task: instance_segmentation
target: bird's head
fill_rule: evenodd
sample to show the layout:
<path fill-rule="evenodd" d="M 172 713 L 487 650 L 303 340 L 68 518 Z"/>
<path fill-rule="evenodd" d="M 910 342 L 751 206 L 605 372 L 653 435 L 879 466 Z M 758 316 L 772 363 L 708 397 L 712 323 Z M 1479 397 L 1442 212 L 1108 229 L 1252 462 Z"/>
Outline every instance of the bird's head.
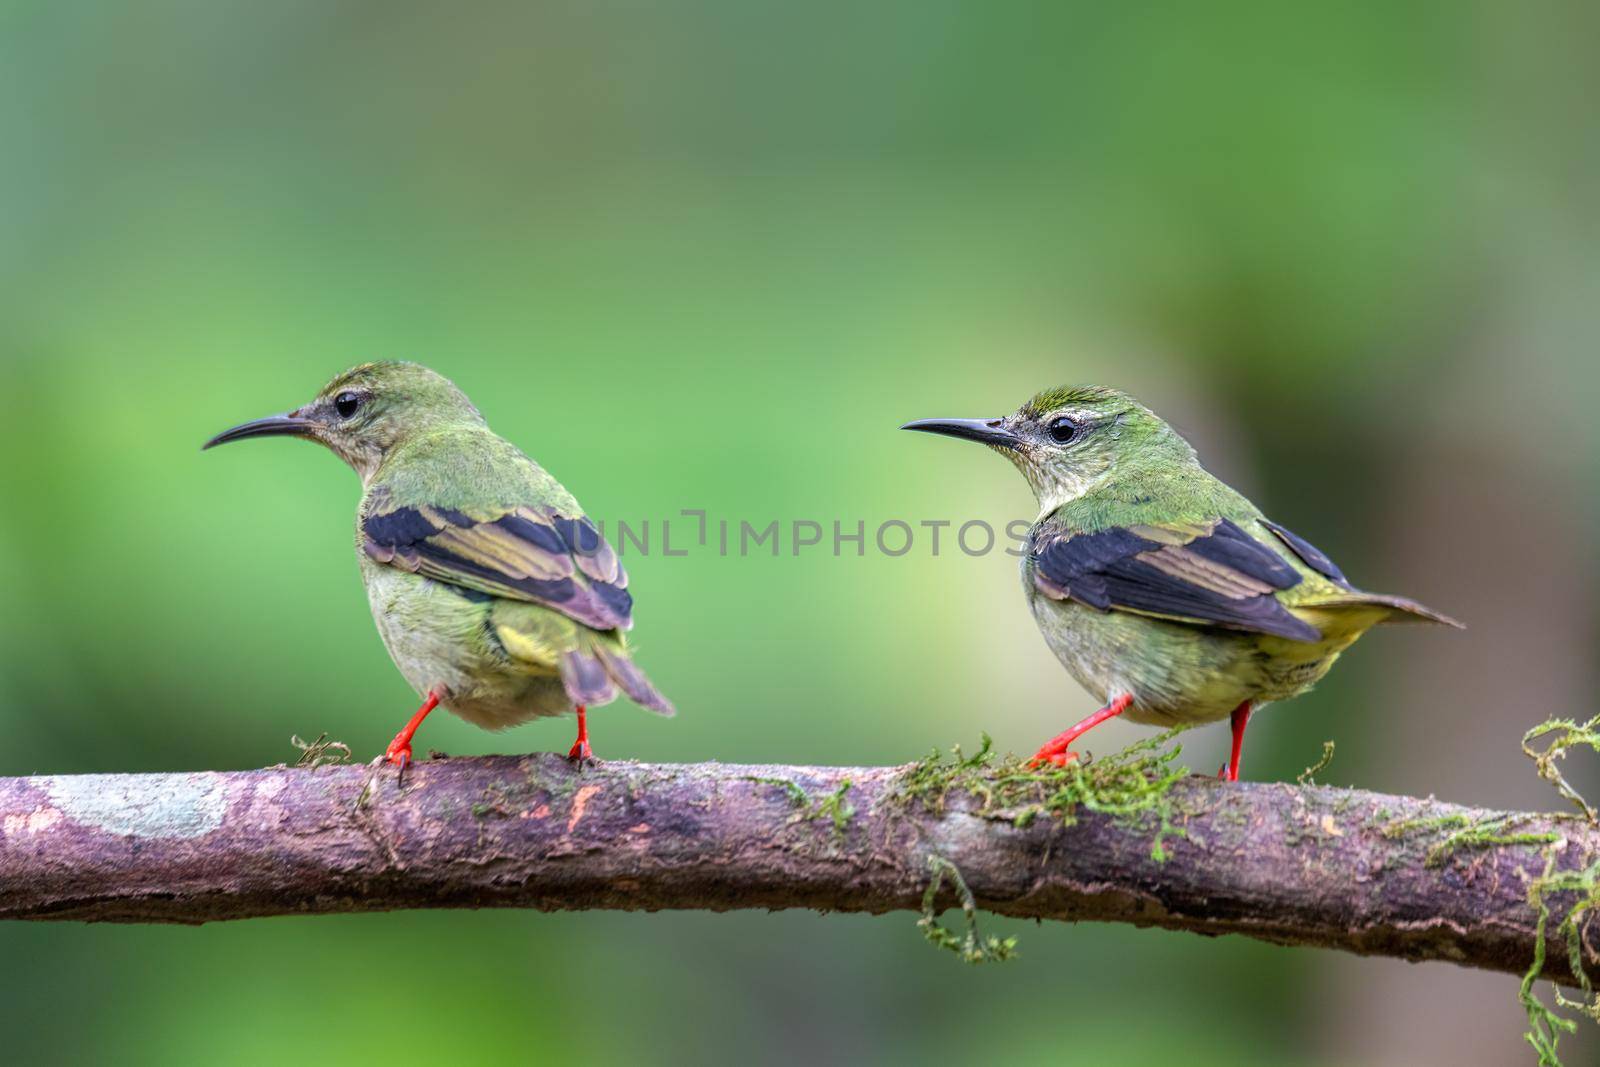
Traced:
<path fill-rule="evenodd" d="M 1160 418 L 1129 395 L 1115 389 L 1082 384 L 1041 391 L 1011 415 L 990 419 L 927 419 L 910 422 L 901 428 L 973 440 L 987 445 L 1006 456 L 1028 480 L 1044 509 L 1050 510 L 1115 476 L 1150 470 L 1177 463 L 1192 463 L 1195 455 L 1189 445 Z"/>
<path fill-rule="evenodd" d="M 382 362 L 359 365 L 335 377 L 308 403 L 292 411 L 251 421 L 225 431 L 204 444 L 204 448 L 252 437 L 289 436 L 313 440 L 329 448 L 367 480 L 391 450 L 412 436 L 461 425 L 483 425 L 482 415 L 452 382 L 420 364 L 405 362 Z"/>

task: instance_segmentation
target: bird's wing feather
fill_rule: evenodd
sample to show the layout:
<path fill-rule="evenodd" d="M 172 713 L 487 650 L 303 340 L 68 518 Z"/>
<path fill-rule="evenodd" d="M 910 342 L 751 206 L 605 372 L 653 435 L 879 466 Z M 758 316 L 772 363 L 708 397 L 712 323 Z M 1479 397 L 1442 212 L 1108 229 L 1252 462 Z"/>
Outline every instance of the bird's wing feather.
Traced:
<path fill-rule="evenodd" d="M 1283 526 L 1262 517 L 1259 522 L 1268 529 L 1292 551 L 1309 567 L 1340 586 L 1348 586 L 1348 582 L 1343 572 L 1327 555 L 1303 538 Z"/>
<path fill-rule="evenodd" d="M 1218 518 L 1194 523 L 1141 524 L 1076 534 L 1052 518 L 1035 528 L 1030 553 L 1034 584 L 1041 593 L 1054 599 L 1069 599 L 1102 611 L 1121 610 L 1184 622 L 1271 634 L 1299 641 L 1317 642 L 1322 637 L 1316 628 L 1294 615 L 1275 595 L 1302 582 L 1302 574 L 1279 553 L 1251 537 L 1231 520 Z"/>
<path fill-rule="evenodd" d="M 1323 552 L 1298 535 L 1277 523 L 1263 518 L 1259 521 L 1288 547 L 1308 567 L 1330 580 L 1332 586 L 1314 590 L 1312 595 L 1299 600 L 1295 606 L 1326 610 L 1343 608 L 1360 609 L 1383 608 L 1388 612 L 1385 622 L 1425 622 L 1465 628 L 1460 622 L 1447 615 L 1429 608 L 1410 598 L 1367 592 L 1354 588 L 1337 565 Z"/>
<path fill-rule="evenodd" d="M 563 514 L 550 506 L 527 506 L 473 513 L 446 507 L 425 505 L 387 506 L 379 495 L 377 506 L 361 517 L 362 546 L 372 559 L 477 592 L 546 606 L 598 631 L 631 627 L 631 595 L 626 591 L 627 577 L 615 553 L 588 517 Z"/>

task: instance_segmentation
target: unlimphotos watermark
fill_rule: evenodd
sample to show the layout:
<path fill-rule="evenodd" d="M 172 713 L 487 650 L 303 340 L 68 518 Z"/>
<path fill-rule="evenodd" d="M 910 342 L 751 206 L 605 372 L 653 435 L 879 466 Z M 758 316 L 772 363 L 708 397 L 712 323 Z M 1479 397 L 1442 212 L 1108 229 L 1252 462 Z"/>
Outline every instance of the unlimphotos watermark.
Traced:
<path fill-rule="evenodd" d="M 808 553 L 864 556 L 870 551 L 889 557 L 902 557 L 921 550 L 934 557 L 953 550 L 972 557 L 987 556 L 998 549 L 1016 558 L 1026 555 L 1031 521 L 1014 519 L 999 528 L 983 519 L 887 519 L 873 523 L 863 517 L 854 520 L 774 519 L 762 522 L 711 517 L 706 509 L 682 509 L 677 519 L 595 521 L 601 535 L 609 541 L 619 556 L 685 556 L 707 550 L 723 557 L 800 555 Z"/>

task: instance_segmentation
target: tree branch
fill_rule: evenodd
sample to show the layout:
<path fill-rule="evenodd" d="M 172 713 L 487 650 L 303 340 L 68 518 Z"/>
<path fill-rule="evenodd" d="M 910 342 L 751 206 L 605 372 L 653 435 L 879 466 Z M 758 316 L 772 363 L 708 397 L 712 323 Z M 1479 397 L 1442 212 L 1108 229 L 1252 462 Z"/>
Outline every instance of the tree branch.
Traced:
<path fill-rule="evenodd" d="M 956 866 L 982 909 L 1016 917 L 1124 922 L 1418 960 L 1439 959 L 1518 974 L 1531 965 L 1537 916 L 1528 891 L 1553 854 L 1556 872 L 1586 870 L 1600 857 L 1600 831 L 1573 817 L 1481 811 L 1433 801 L 1322 787 L 1180 779 L 1165 794 L 1178 835 L 1165 838 L 1166 861 L 1153 858 L 1154 816 L 1097 814 L 1080 806 L 1071 825 L 1044 815 L 1014 826 L 1013 812 L 990 809 L 961 787 L 942 803 L 906 795 L 906 769 L 608 763 L 579 771 L 556 755 L 437 759 L 413 767 L 401 789 L 392 771 L 356 766 L 187 774 L 59 776 L 0 780 L 0 918 L 189 923 L 270 915 L 442 907 L 677 909 L 793 908 L 873 912 L 919 909 L 934 856 Z M 1552 935 L 1544 976 L 1572 985 L 1567 948 Z"/>

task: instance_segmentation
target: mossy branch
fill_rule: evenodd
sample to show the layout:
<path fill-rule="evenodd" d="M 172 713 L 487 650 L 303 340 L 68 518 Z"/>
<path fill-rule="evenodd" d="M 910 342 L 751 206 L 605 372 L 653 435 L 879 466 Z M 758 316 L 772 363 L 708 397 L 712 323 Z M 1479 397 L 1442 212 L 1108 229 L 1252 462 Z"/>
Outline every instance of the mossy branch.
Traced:
<path fill-rule="evenodd" d="M 1183 775 L 1158 742 L 1098 762 L 1040 771 L 988 752 L 900 767 L 842 768 L 606 763 L 582 771 L 551 755 L 438 759 L 418 763 L 399 789 L 391 772 L 353 764 L 220 773 L 0 778 L 0 918 L 190 923 L 271 915 L 446 907 L 663 909 L 807 908 L 930 916 L 950 906 L 1024 918 L 1113 921 L 1472 966 L 1524 975 L 1543 940 L 1541 976 L 1577 988 L 1579 964 L 1591 965 L 1592 873 L 1600 862 L 1600 830 L 1577 815 L 1514 814 L 1314 785 L 1231 783 Z M 941 938 L 959 951 L 1000 948 L 968 927 Z"/>

